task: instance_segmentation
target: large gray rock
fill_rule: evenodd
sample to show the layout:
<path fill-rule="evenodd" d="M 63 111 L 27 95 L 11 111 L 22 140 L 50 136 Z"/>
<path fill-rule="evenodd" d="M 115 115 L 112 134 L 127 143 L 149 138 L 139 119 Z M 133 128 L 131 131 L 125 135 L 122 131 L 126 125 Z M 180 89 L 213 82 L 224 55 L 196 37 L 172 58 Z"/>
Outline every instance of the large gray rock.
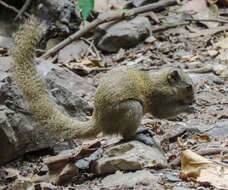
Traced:
<path fill-rule="evenodd" d="M 121 48 L 127 49 L 135 46 L 141 42 L 147 37 L 149 36 L 151 26 L 149 21 L 147 17 L 138 16 L 130 20 L 124 20 L 116 22 L 117 21 L 106 23 L 105 23 L 99 26 L 98 29 L 95 34 L 96 38 L 98 42 L 98 48 L 104 51 L 109 52 L 117 52 Z"/>
<path fill-rule="evenodd" d="M 0 60 L 0 129 L 0 145 L 1 149 L 0 160 L 0 164 L 10 161 L 27 152 L 37 150 L 48 147 L 55 144 L 60 139 L 51 134 L 46 131 L 41 131 L 42 126 L 38 126 L 40 124 L 33 120 L 32 116 L 29 111 L 28 107 L 22 95 L 16 86 L 10 75 L 7 71 L 9 71 L 11 59 L 1 57 Z M 87 110 L 90 108 L 87 102 L 79 96 L 85 94 L 89 91 L 94 91 L 94 88 L 83 79 L 75 74 L 65 69 L 60 68 L 50 63 L 46 62 L 39 65 L 39 71 L 45 79 L 46 84 L 50 93 L 51 100 L 59 110 L 73 118 L 82 120 L 85 119 Z"/>
<path fill-rule="evenodd" d="M 199 125 L 187 126 L 186 128 L 187 130 L 199 133 L 204 133 L 212 137 L 218 137 L 216 138 L 223 137 L 228 137 L 228 121 L 220 121 L 218 122 L 217 122 L 211 125 Z"/>
<path fill-rule="evenodd" d="M 158 148 L 155 146 L 152 147 L 144 144 L 138 141 L 128 141 L 130 142 L 123 143 L 105 148 L 103 154 L 102 152 L 102 157 L 95 161 L 91 163 L 91 169 L 94 173 L 99 174 L 115 173 L 114 172 L 118 171 L 116 170 L 129 171 L 141 169 L 148 167 L 160 168 L 165 167 L 166 167 L 167 164 L 166 159 L 162 151 Z"/>
<path fill-rule="evenodd" d="M 66 63 L 77 60 L 80 60 L 83 56 L 88 51 L 89 45 L 84 42 L 85 41 L 79 40 L 81 41 L 75 41 L 62 49 L 62 50 L 59 51 L 58 58 L 58 62 Z"/>
<path fill-rule="evenodd" d="M 0 48 L 10 48 L 11 47 L 13 43 L 13 39 L 8 37 L 0 36 Z"/>
<path fill-rule="evenodd" d="M 210 130 L 209 130 L 206 132 L 204 132 L 210 136 L 217 137 L 228 137 L 228 121 L 221 121 L 223 122 L 218 122 L 211 126 Z"/>

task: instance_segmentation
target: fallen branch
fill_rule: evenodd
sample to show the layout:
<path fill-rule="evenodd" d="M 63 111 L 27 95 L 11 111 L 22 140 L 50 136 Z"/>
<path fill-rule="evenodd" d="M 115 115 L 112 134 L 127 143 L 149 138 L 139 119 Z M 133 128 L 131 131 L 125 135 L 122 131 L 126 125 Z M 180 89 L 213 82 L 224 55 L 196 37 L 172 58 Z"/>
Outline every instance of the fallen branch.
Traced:
<path fill-rule="evenodd" d="M 44 54 L 40 57 L 44 59 L 49 57 L 51 56 L 73 41 L 81 37 L 96 27 L 101 24 L 119 19 L 121 19 L 133 16 L 150 11 L 156 10 L 157 9 L 161 9 L 168 6 L 177 5 L 178 1 L 176 0 L 164 0 L 148 5 L 147 5 L 137 8 L 132 9 L 125 12 L 121 11 L 116 11 L 112 13 L 110 14 L 112 15 L 104 15 L 104 14 L 100 16 L 96 19 L 90 23 L 85 27 L 73 34 L 58 44 L 54 47 L 49 50 Z"/>
<path fill-rule="evenodd" d="M 25 12 L 28 7 L 31 3 L 31 0 L 26 0 L 26 2 L 25 3 L 16 16 L 14 20 L 16 20 L 14 21 L 18 20 L 18 17 L 19 19 L 22 15 L 23 14 L 27 14 Z"/>
<path fill-rule="evenodd" d="M 220 32 L 227 31 L 228 31 L 228 27 L 227 25 L 223 25 L 225 26 L 217 27 L 215 28 L 202 30 L 196 33 L 189 34 L 187 37 L 191 38 L 203 36 L 212 35 Z"/>
<path fill-rule="evenodd" d="M 228 21 L 227 20 L 217 19 L 195 19 L 189 18 L 191 19 L 185 19 L 185 21 L 190 21 L 203 22 L 213 22 L 224 23 L 228 23 Z"/>
<path fill-rule="evenodd" d="M 185 22 L 181 23 L 171 24 L 160 26 L 156 28 L 151 29 L 152 32 L 160 32 L 168 29 L 178 27 L 176 26 L 181 26 L 189 24 L 189 22 Z"/>
<path fill-rule="evenodd" d="M 16 8 L 12 6 L 11 6 L 6 3 L 2 1 L 0 1 L 0 4 L 5 7 L 17 13 L 17 15 L 20 11 Z M 29 14 L 27 13 L 24 14 L 29 17 Z"/>

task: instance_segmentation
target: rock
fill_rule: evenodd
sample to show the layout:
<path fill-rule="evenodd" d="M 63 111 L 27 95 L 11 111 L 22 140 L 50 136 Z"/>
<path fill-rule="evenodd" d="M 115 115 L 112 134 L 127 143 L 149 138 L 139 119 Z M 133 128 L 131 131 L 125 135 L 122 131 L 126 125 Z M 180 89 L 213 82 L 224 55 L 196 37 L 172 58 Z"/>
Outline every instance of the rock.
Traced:
<path fill-rule="evenodd" d="M 0 78 L 1 76 L 0 81 L 7 75 L 9 75 L 7 73 L 10 69 L 10 65 L 12 61 L 12 58 L 8 56 L 9 57 L 0 57 L 0 71 L 1 73 Z M 5 76 L 3 73 L 6 72 Z M 1 75 L 3 74 L 4 76 Z"/>
<path fill-rule="evenodd" d="M 0 48 L 7 48 L 7 49 L 11 47 L 13 43 L 13 39 L 12 38 L 0 36 Z"/>
<path fill-rule="evenodd" d="M 138 141 L 129 141 L 131 142 L 121 143 L 121 144 L 110 147 L 105 148 L 101 158 L 91 163 L 91 169 L 94 173 L 99 174 L 115 173 L 118 170 L 128 171 L 131 170 L 136 170 L 148 167 L 155 167 L 153 168 L 161 167 L 165 167 L 167 164 L 166 159 L 163 153 L 155 146 L 152 147 L 144 144 Z"/>
<path fill-rule="evenodd" d="M 110 187 L 116 186 L 120 186 L 135 187 L 133 186 L 140 183 L 144 184 L 146 183 L 147 184 L 154 183 L 158 182 L 159 177 L 156 176 L 150 173 L 149 171 L 145 170 L 140 170 L 140 171 L 125 173 L 118 171 L 115 174 L 105 177 L 102 181 L 103 186 L 107 188 Z"/>
<path fill-rule="evenodd" d="M 102 149 L 99 149 L 96 151 L 88 157 L 78 160 L 75 164 L 77 167 L 77 168 L 82 169 L 89 169 L 89 165 L 91 162 L 92 161 L 97 160 L 100 156 L 101 158 L 102 151 L 103 153 Z"/>
<path fill-rule="evenodd" d="M 127 49 L 135 46 L 141 42 L 147 37 L 149 36 L 150 27 L 151 27 L 150 23 L 147 17 L 138 16 L 130 20 L 124 20 L 117 22 L 113 22 L 105 23 L 99 26 L 95 33 L 98 48 L 104 51 L 109 52 L 118 52 L 120 48 Z"/>
<path fill-rule="evenodd" d="M 50 30 L 49 33 L 50 36 L 56 36 L 56 31 L 62 35 L 78 30 L 78 26 L 80 25 L 81 21 L 79 17 L 79 11 L 75 8 L 75 4 L 69 0 L 44 0 L 46 1 L 41 1 L 37 2 L 37 6 L 39 7 L 39 11 L 37 11 L 36 16 L 41 18 L 41 19 L 46 21 L 48 25 Z M 73 20 L 75 21 L 72 25 L 71 21 Z M 55 27 L 52 26 L 54 25 Z"/>
<path fill-rule="evenodd" d="M 80 40 L 81 41 L 76 41 L 65 47 L 61 50 L 60 51 L 58 55 L 58 62 L 68 63 L 68 62 L 77 60 L 81 59 L 84 54 L 88 51 L 89 45 L 87 45 L 84 41 Z"/>
<path fill-rule="evenodd" d="M 171 174 L 170 173 L 166 175 L 167 180 L 171 182 L 180 182 L 181 180 L 177 175 Z"/>
<path fill-rule="evenodd" d="M 48 171 L 48 169 L 47 165 L 42 165 L 44 166 L 40 168 L 38 173 L 36 173 L 40 176 L 46 175 Z"/>
<path fill-rule="evenodd" d="M 195 73 L 190 73 L 190 77 L 192 78 L 193 82 L 195 85 L 204 86 L 205 84 L 205 83 L 210 86 L 214 85 L 212 84 L 215 83 L 215 84 L 219 83 L 223 84 L 224 82 L 222 78 L 221 80 L 221 78 L 217 76 L 212 73 L 201 74 Z"/>
<path fill-rule="evenodd" d="M 194 131 L 196 133 L 203 133 L 208 135 L 209 136 L 216 137 L 220 138 L 218 137 L 224 137 L 228 136 L 228 121 L 220 121 L 222 122 L 218 122 L 212 125 L 200 125 L 188 126 L 185 128 L 189 131 Z"/>
<path fill-rule="evenodd" d="M 156 41 L 156 38 L 155 37 L 151 35 L 150 37 L 149 35 L 148 39 L 147 37 L 145 41 L 147 43 L 152 43 Z"/>
<path fill-rule="evenodd" d="M 33 120 L 27 105 L 22 96 L 8 72 L 10 61 L 4 61 L 4 64 L 0 64 L 0 139 L 1 152 L 0 157 L 0 164 L 5 163 L 27 152 L 34 151 L 51 146 L 60 141 L 60 139 L 49 133 L 47 131 L 41 130 L 42 128 L 37 122 Z M 88 84 L 85 80 L 73 73 L 65 69 L 60 68 L 56 66 L 51 67 L 47 65 L 47 69 L 49 72 L 43 74 L 52 101 L 60 111 L 74 118 L 82 120 L 86 117 L 86 111 L 89 106 L 85 100 L 81 98 L 80 94 L 86 94 L 90 90 L 95 89 Z M 0 57 L 0 63 L 2 62 L 2 57 Z M 39 69 L 41 73 L 43 69 Z M 38 66 L 41 67 L 42 63 Z"/>
<path fill-rule="evenodd" d="M 38 189 L 42 190 L 40 189 L 44 190 L 42 189 L 47 190 L 57 190 L 58 189 L 57 186 L 54 185 L 50 183 L 42 182 L 41 183 L 35 184 L 34 187 L 35 190 L 40 190 Z"/>
<path fill-rule="evenodd" d="M 205 133 L 209 135 L 209 136 L 218 137 L 228 137 L 228 121 L 224 121 L 222 122 L 218 122 L 212 125 L 211 126 L 210 130 L 209 130 Z"/>
<path fill-rule="evenodd" d="M 218 51 L 214 50 L 208 50 L 208 54 L 210 57 L 214 57 L 218 55 Z"/>
<path fill-rule="evenodd" d="M 72 72 L 66 69 L 57 69 L 59 70 L 54 69 L 51 73 L 48 74 L 45 80 L 46 80 L 46 85 L 48 89 L 50 89 L 52 95 L 55 99 L 55 102 L 59 108 L 63 113 L 66 113 L 72 117 L 76 119 L 85 119 L 85 113 L 89 112 L 90 107 L 88 103 L 83 99 L 81 97 L 85 96 L 89 91 L 89 90 L 94 91 L 94 87 L 85 82 L 85 80 L 80 77 Z"/>

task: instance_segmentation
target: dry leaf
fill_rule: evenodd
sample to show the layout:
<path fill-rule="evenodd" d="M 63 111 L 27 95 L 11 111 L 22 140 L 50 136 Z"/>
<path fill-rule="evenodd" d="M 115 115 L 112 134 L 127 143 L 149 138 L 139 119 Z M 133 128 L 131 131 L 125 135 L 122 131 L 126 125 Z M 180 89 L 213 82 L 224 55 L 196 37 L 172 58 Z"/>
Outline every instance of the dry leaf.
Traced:
<path fill-rule="evenodd" d="M 193 56 L 191 55 L 187 55 L 189 56 L 184 56 L 181 58 L 185 61 L 193 62 L 198 60 L 201 58 L 197 55 Z"/>
<path fill-rule="evenodd" d="M 215 44 L 215 47 L 218 48 L 222 48 L 223 49 L 228 48 L 228 38 L 225 38 L 221 40 Z"/>
<path fill-rule="evenodd" d="M 197 134 L 192 137 L 192 138 L 196 140 L 198 142 L 210 142 L 210 137 L 206 134 Z"/>
<path fill-rule="evenodd" d="M 195 153 L 190 150 L 186 150 L 181 153 L 181 165 L 183 176 L 185 176 L 185 174 L 188 178 L 192 178 L 191 177 L 196 181 L 202 184 L 208 184 L 208 183 L 214 186 L 219 189 L 228 189 L 228 166 L 216 163 L 209 160 Z"/>
<path fill-rule="evenodd" d="M 102 67 L 102 66 L 98 60 L 93 59 L 93 60 L 86 59 L 79 62 L 71 62 L 63 63 L 63 67 L 64 66 L 77 73 L 80 75 L 86 75 L 90 73 L 92 71 L 93 71 L 94 66 L 95 67 Z"/>
<path fill-rule="evenodd" d="M 228 154 L 223 156 L 222 157 L 221 159 L 222 161 L 228 159 Z"/>
<path fill-rule="evenodd" d="M 183 142 L 183 139 L 180 137 L 177 138 L 177 143 L 179 147 L 183 147 L 184 149 L 185 146 Z"/>

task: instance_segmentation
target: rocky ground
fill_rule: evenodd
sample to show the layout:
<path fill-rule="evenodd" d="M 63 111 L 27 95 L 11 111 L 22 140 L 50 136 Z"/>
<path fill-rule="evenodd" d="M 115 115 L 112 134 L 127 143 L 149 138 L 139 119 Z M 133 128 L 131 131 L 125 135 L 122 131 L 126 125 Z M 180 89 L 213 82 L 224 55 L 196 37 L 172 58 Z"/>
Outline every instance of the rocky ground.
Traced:
<path fill-rule="evenodd" d="M 188 72 L 194 81 L 197 99 L 196 107 L 197 111 L 191 114 L 182 114 L 175 118 L 168 120 L 159 120 L 149 115 L 144 116 L 141 125 L 142 129 L 150 129 L 143 132 L 154 142 L 153 146 L 136 141 L 118 143 L 121 137 L 104 137 L 100 135 L 96 140 L 88 141 L 75 140 L 70 142 L 64 142 L 54 135 L 40 129 L 38 125 L 32 118 L 24 101 L 9 72 L 11 60 L 8 51 L 12 45 L 12 37 L 7 34 L 16 29 L 5 21 L 7 13 L 0 14 L 0 23 L 4 26 L 0 30 L 0 144 L 2 148 L 0 156 L 0 189 L 64 189 L 68 190 L 79 189 L 172 189 L 176 190 L 193 189 L 228 189 L 227 174 L 216 173 L 212 178 L 208 171 L 204 180 L 188 175 L 186 169 L 192 167 L 188 165 L 191 157 L 182 151 L 190 149 L 213 162 L 218 169 L 222 163 L 227 172 L 228 154 L 228 61 L 226 41 L 228 27 L 226 23 L 221 22 L 198 22 L 192 21 L 185 24 L 187 16 L 177 10 L 187 11 L 191 8 L 196 11 L 199 6 L 206 11 L 211 11 L 209 5 L 194 4 L 194 0 L 192 4 L 186 2 L 180 6 L 175 6 L 162 12 L 154 13 L 146 13 L 132 19 L 107 26 L 107 24 L 102 25 L 95 32 L 95 36 L 86 37 L 67 46 L 57 53 L 54 61 L 44 61 L 36 67 L 44 79 L 53 102 L 59 110 L 75 119 L 86 120 L 91 114 L 94 93 L 101 77 L 112 68 L 124 65 L 133 66 L 146 72 L 151 72 L 165 66 L 178 66 Z M 218 13 L 224 21 L 226 17 L 225 8 L 217 7 Z M 199 165 L 208 161 L 191 154 Z M 205 73 L 197 73 L 199 68 L 206 68 Z M 56 43 L 60 39 L 51 39 L 48 44 Z M 182 161 L 178 160 L 182 152 Z M 194 165 L 193 170 L 199 170 Z M 186 163 L 186 156 L 189 160 Z M 136 6 L 138 1 L 134 1 Z M 217 180 L 215 184 L 213 178 Z"/>

